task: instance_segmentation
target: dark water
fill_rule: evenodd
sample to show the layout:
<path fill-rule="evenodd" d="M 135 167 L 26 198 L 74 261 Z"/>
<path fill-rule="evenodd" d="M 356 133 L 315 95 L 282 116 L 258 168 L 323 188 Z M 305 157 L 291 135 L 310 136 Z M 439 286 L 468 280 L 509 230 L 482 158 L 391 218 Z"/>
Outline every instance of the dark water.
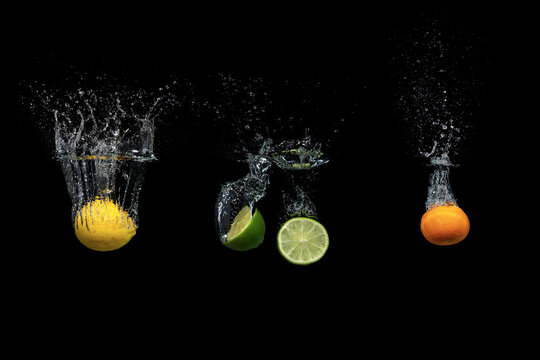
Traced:
<path fill-rule="evenodd" d="M 515 173 L 511 140 L 521 133 L 515 113 L 520 96 L 507 89 L 515 89 L 513 72 L 508 69 L 514 58 L 507 51 L 507 28 L 500 26 L 504 13 L 459 12 L 440 28 L 441 42 L 458 27 L 459 33 L 448 48 L 428 46 L 428 50 L 456 59 L 465 47 L 464 58 L 454 67 L 444 68 L 444 64 L 401 66 L 405 62 L 425 55 L 407 44 L 417 35 L 422 50 L 430 42 L 419 30 L 430 24 L 422 11 L 394 11 L 364 13 L 362 20 L 346 18 L 337 27 L 311 26 L 300 29 L 260 32 L 239 31 L 240 37 L 217 31 L 189 33 L 171 23 L 167 32 L 152 33 L 150 28 L 138 37 L 109 38 L 105 27 L 102 37 L 70 44 L 32 41 L 18 52 L 17 81 L 55 82 L 79 72 L 104 72 L 132 89 L 154 89 L 177 80 L 176 98 L 179 104 L 165 118 L 155 120 L 154 162 L 148 162 L 138 204 L 139 228 L 128 246 L 108 254 L 91 253 L 76 241 L 70 218 L 71 202 L 60 167 L 43 134 L 26 108 L 18 107 L 18 131 L 14 137 L 23 158 L 32 159 L 32 166 L 16 160 L 19 194 L 24 212 L 39 199 L 39 216 L 33 217 L 31 229 L 19 220 L 26 232 L 14 241 L 23 267 L 35 278 L 37 267 L 65 279 L 76 273 L 85 280 L 113 276 L 116 282 L 129 281 L 184 289 L 184 294 L 193 294 L 202 289 L 287 289 L 315 297 L 323 293 L 361 301 L 364 297 L 375 301 L 377 291 L 397 290 L 393 299 L 415 289 L 458 289 L 464 284 L 494 284 L 508 269 L 504 247 L 517 243 L 499 204 L 513 200 L 507 189 Z M 250 171 L 243 154 L 256 154 L 264 140 L 273 138 L 274 144 L 307 136 L 320 145 L 329 161 L 316 169 L 316 176 L 306 190 L 330 236 L 330 248 L 322 260 L 308 267 L 294 267 L 279 256 L 275 242 L 286 190 L 296 188 L 287 171 L 275 166 L 268 170 L 270 185 L 258 205 L 267 223 L 267 237 L 259 248 L 240 254 L 221 245 L 215 231 L 215 200 L 224 183 L 242 178 Z M 424 241 L 418 225 L 425 208 L 431 170 L 424 154 L 441 155 L 447 150 L 453 164 L 450 175 L 451 190 L 472 221 L 469 237 L 457 246 L 443 250 Z M 405 43 L 407 58 L 396 55 L 398 34 L 408 34 Z M 474 42 L 485 38 L 485 45 L 468 50 L 467 32 L 474 33 Z M 461 101 L 479 84 L 481 95 L 470 104 Z M 180 34 L 191 34 L 192 41 L 180 42 Z M 361 297 L 348 290 L 365 290 Z"/>

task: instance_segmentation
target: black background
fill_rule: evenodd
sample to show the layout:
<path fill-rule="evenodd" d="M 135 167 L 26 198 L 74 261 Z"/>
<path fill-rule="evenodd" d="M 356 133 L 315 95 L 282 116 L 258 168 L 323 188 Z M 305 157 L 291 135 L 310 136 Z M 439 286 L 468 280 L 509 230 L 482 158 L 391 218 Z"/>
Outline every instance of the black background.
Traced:
<path fill-rule="evenodd" d="M 121 301 L 111 294 L 127 294 L 125 302 L 145 297 L 156 299 L 153 310 L 159 312 L 162 304 L 184 309 L 208 302 L 206 310 L 234 314 L 247 313 L 256 318 L 270 309 L 293 306 L 289 302 L 312 304 L 310 309 L 326 319 L 355 314 L 357 321 L 379 305 L 386 313 L 410 313 L 413 306 L 427 307 L 435 312 L 460 306 L 481 311 L 496 296 L 510 292 L 526 271 L 516 267 L 526 242 L 516 227 L 510 210 L 518 204 L 510 189 L 519 185 L 514 175 L 518 168 L 513 150 L 520 148 L 525 92 L 518 85 L 527 66 L 517 66 L 516 54 L 526 62 L 528 57 L 518 41 L 521 31 L 515 28 L 522 15 L 495 8 L 477 9 L 362 8 L 295 12 L 284 9 L 266 9 L 251 15 L 163 9 L 135 15 L 121 12 L 102 17 L 92 12 L 80 17 L 56 16 L 19 26 L 13 43 L 14 106 L 17 82 L 54 76 L 57 64 L 72 64 L 78 69 L 95 69 L 153 85 L 173 74 L 196 74 L 201 77 L 219 72 L 273 79 L 287 77 L 294 81 L 319 77 L 358 97 L 356 117 L 346 120 L 342 138 L 336 146 L 336 156 L 319 170 L 317 205 L 321 221 L 330 233 L 330 249 L 320 262 L 304 267 L 288 264 L 279 254 L 275 243 L 281 194 L 279 174 L 273 174 L 269 192 L 259 205 L 268 226 L 264 243 L 253 251 L 239 253 L 220 245 L 214 225 L 214 206 L 221 184 L 244 175 L 247 170 L 221 156 L 217 144 L 223 141 L 207 119 L 193 129 L 190 139 L 169 144 L 148 167 L 140 201 L 140 226 L 130 244 L 117 251 L 104 254 L 88 250 L 76 240 L 70 221 L 71 205 L 60 166 L 54 161 L 32 120 L 15 111 L 16 132 L 13 138 L 17 154 L 9 177 L 16 182 L 5 191 L 16 198 L 12 220 L 18 229 L 4 239 L 15 247 L 14 275 L 28 288 L 55 294 L 57 288 L 84 296 L 67 297 L 86 309 L 88 296 L 96 303 Z M 422 238 L 419 226 L 427 193 L 429 169 L 411 156 L 401 135 L 401 119 L 395 108 L 394 82 L 389 63 L 389 37 L 418 24 L 428 14 L 444 14 L 487 40 L 478 60 L 487 62 L 481 73 L 481 106 L 472 120 L 475 129 L 467 140 L 468 152 L 459 167 L 452 169 L 451 185 L 458 202 L 471 219 L 471 230 L 468 238 L 456 246 L 436 247 Z M 339 305 L 329 311 L 328 300 L 336 300 Z M 182 131 L 186 124 L 172 125 Z"/>

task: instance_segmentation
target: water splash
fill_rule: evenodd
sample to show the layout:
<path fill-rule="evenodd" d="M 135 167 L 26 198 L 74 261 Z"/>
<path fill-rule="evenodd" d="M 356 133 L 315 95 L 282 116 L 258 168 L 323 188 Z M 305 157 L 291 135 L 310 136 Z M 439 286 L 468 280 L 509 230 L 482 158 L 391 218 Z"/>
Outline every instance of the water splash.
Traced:
<path fill-rule="evenodd" d="M 138 201 L 148 161 L 155 161 L 154 145 L 155 119 L 172 108 L 176 103 L 173 95 L 164 91 L 153 92 L 141 89 L 133 89 L 104 83 L 96 89 L 92 88 L 82 88 L 72 89 L 47 87 L 43 84 L 34 84 L 30 86 L 32 95 L 28 101 L 31 105 L 31 111 L 37 117 L 43 129 L 52 129 L 54 141 L 54 156 L 61 166 L 72 203 L 72 224 L 85 205 L 90 204 L 96 199 L 106 199 L 110 200 L 126 211 L 131 222 L 130 226 L 138 226 Z"/>
<path fill-rule="evenodd" d="M 328 158 L 325 153 L 321 150 L 322 146 L 321 142 L 314 142 L 310 136 L 307 136 L 299 140 L 286 140 L 275 146 L 272 156 L 273 162 L 280 168 L 288 170 L 299 170 L 314 169 L 328 162 Z"/>
<path fill-rule="evenodd" d="M 132 92 L 126 90 L 111 92 L 84 90 L 79 89 L 78 91 L 59 94 L 55 97 L 48 97 L 45 105 L 54 115 L 55 148 L 57 158 L 85 158 L 89 156 L 114 157 L 142 161 L 155 160 L 154 151 L 154 120 L 162 109 L 162 105 L 167 100 L 162 96 L 156 96 L 143 90 Z"/>
<path fill-rule="evenodd" d="M 216 136 L 215 143 L 220 154 L 229 159 L 246 161 L 250 170 L 244 178 L 223 185 L 217 199 L 215 215 L 217 232 L 222 242 L 226 241 L 226 236 L 236 215 L 247 204 L 253 210 L 254 204 L 265 196 L 267 188 L 270 182 L 268 172 L 272 165 L 286 172 L 288 178 L 293 172 L 297 181 L 283 196 L 284 206 L 286 213 L 308 216 L 315 216 L 316 212 L 311 192 L 301 180 L 302 174 L 312 176 L 314 170 L 329 161 L 331 148 L 334 153 L 338 147 L 333 146 L 342 135 L 346 119 L 354 115 L 357 98 L 341 91 L 351 86 L 342 79 L 329 79 L 322 76 L 314 80 L 283 78 L 273 78 L 271 82 L 262 77 L 250 76 L 239 77 L 231 75 L 217 74 L 211 87 L 215 89 L 204 103 L 209 110 L 213 121 L 213 129 Z"/>
<path fill-rule="evenodd" d="M 302 139 L 309 135 L 312 139 L 322 143 L 327 150 L 338 151 L 339 144 L 347 119 L 355 115 L 357 98 L 346 91 L 350 85 L 345 79 L 320 76 L 315 79 L 292 78 L 288 77 L 267 79 L 263 76 L 245 76 L 219 73 L 209 79 L 211 91 L 206 92 L 206 98 L 201 100 L 202 108 L 206 108 L 208 115 L 212 117 L 212 127 L 216 135 L 215 142 L 217 149 L 223 156 L 237 160 L 244 157 L 246 153 L 256 153 L 266 139 L 274 139 L 275 144 L 285 143 L 291 139 Z M 305 155 L 317 157 L 321 154 L 314 153 Z M 304 133 L 307 127 L 311 133 Z M 304 148 L 312 148 L 309 144 Z M 300 144 L 291 147 L 298 148 Z"/>
<path fill-rule="evenodd" d="M 465 25 L 448 19 L 438 13 L 435 17 L 425 15 L 421 17 L 418 25 L 411 28 L 392 39 L 396 53 L 392 58 L 392 66 L 396 73 L 396 105 L 404 121 L 403 132 L 415 155 L 426 159 L 447 155 L 456 160 L 461 156 L 465 145 L 464 141 L 471 129 L 471 121 L 479 105 L 478 100 L 479 81 L 476 66 L 478 66 L 478 49 L 482 47 L 478 38 L 472 31 L 465 31 Z"/>
<path fill-rule="evenodd" d="M 60 161 L 69 194 L 72 201 L 72 223 L 83 207 L 98 198 L 111 199 L 122 209 L 126 210 L 134 225 L 138 226 L 138 201 L 146 170 L 146 162 L 138 160 L 120 160 L 108 158 L 91 158 L 77 159 L 64 158 Z"/>
<path fill-rule="evenodd" d="M 447 14 L 422 14 L 416 25 L 392 39 L 396 53 L 392 58 L 393 67 L 396 72 L 397 107 L 403 118 L 403 133 L 415 156 L 427 162 L 432 169 L 429 179 L 428 194 L 425 204 L 427 210 L 438 205 L 457 204 L 450 185 L 450 168 L 460 162 L 460 157 L 467 154 L 465 140 L 472 127 L 472 121 L 479 106 L 479 67 L 482 57 L 479 52 L 482 47 L 482 40 L 472 28 L 459 19 L 453 19 Z"/>
<path fill-rule="evenodd" d="M 268 139 L 263 142 L 262 146 L 257 154 L 248 154 L 246 161 L 249 168 L 249 173 L 239 180 L 226 183 L 222 186 L 217 198 L 215 209 L 216 215 L 216 224 L 219 237 L 222 242 L 227 241 L 227 234 L 231 227 L 233 220 L 243 207 L 247 205 L 253 213 L 256 203 L 265 196 L 267 188 L 270 183 L 269 176 L 267 172 L 271 165 L 269 154 L 272 147 L 272 140 Z"/>
<path fill-rule="evenodd" d="M 275 147 L 273 155 L 273 162 L 280 168 L 284 170 L 288 180 L 288 186 L 283 190 L 282 201 L 284 213 L 282 217 L 282 222 L 293 217 L 304 217 L 317 218 L 317 212 L 316 207 L 312 199 L 314 198 L 313 183 L 316 176 L 316 169 L 320 166 L 327 163 L 329 159 L 322 148 L 322 143 L 316 142 L 308 135 L 302 138 L 283 141 Z"/>
<path fill-rule="evenodd" d="M 309 190 L 309 184 L 314 175 L 313 169 L 329 161 L 323 155 L 321 143 L 313 141 L 311 137 L 307 136 L 301 139 L 288 140 L 275 145 L 272 139 L 265 139 L 257 154 L 248 153 L 245 160 L 250 171 L 241 179 L 223 184 L 215 205 L 217 232 L 222 242 L 226 241 L 227 234 L 235 217 L 242 208 L 247 205 L 254 212 L 256 203 L 264 197 L 270 182 L 268 171 L 272 165 L 287 171 L 292 185 L 290 190 L 283 192 L 283 203 L 287 216 L 301 216 L 316 217 L 316 209 L 311 199 L 312 195 Z"/>

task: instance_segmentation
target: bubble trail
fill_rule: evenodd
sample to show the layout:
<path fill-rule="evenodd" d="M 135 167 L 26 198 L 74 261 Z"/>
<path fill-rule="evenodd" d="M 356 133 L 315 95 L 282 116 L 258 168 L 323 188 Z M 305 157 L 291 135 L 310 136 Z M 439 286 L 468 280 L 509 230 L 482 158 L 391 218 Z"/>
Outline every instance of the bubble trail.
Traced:
<path fill-rule="evenodd" d="M 440 157 L 433 157 L 429 160 L 433 168 L 434 168 L 429 178 L 428 196 L 425 204 L 426 206 L 426 211 L 434 207 L 449 204 L 458 204 L 451 190 L 449 177 L 450 169 L 452 165 L 447 155 L 445 154 Z"/>
<path fill-rule="evenodd" d="M 448 156 L 457 164 L 466 146 L 465 141 L 472 127 L 471 120 L 479 106 L 479 82 L 477 67 L 482 41 L 474 31 L 465 31 L 465 24 L 449 19 L 445 16 L 424 14 L 419 20 L 418 24 L 391 39 L 396 52 L 391 59 L 396 79 L 396 105 L 403 119 L 403 132 L 406 136 L 415 157 L 426 158 Z"/>
<path fill-rule="evenodd" d="M 317 212 L 316 207 L 313 201 L 313 183 L 316 176 L 316 169 L 329 161 L 327 154 L 322 151 L 322 143 L 313 141 L 310 136 L 306 136 L 300 139 L 288 140 L 282 142 L 275 147 L 272 157 L 273 161 L 279 168 L 283 169 L 288 177 L 289 187 L 283 191 L 282 201 L 286 219 L 293 217 L 304 217 L 317 218 Z"/>

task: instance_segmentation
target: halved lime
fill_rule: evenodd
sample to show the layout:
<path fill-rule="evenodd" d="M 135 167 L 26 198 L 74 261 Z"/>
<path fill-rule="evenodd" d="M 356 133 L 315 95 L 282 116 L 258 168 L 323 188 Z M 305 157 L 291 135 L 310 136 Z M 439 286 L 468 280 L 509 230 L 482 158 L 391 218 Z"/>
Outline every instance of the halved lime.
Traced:
<path fill-rule="evenodd" d="M 297 217 L 289 220 L 282 226 L 278 233 L 277 238 L 278 248 L 282 256 L 290 262 L 294 264 L 305 265 L 313 263 L 321 259 L 327 251 L 329 244 L 329 237 L 327 232 L 323 225 L 313 219 L 302 217 Z"/>
<path fill-rule="evenodd" d="M 227 235 L 227 240 L 223 244 L 232 249 L 240 251 L 250 250 L 259 246 L 264 241 L 265 227 L 265 223 L 263 217 L 257 208 L 252 216 L 252 214 L 249 206 L 245 206 L 236 216 L 231 227 Z"/>

